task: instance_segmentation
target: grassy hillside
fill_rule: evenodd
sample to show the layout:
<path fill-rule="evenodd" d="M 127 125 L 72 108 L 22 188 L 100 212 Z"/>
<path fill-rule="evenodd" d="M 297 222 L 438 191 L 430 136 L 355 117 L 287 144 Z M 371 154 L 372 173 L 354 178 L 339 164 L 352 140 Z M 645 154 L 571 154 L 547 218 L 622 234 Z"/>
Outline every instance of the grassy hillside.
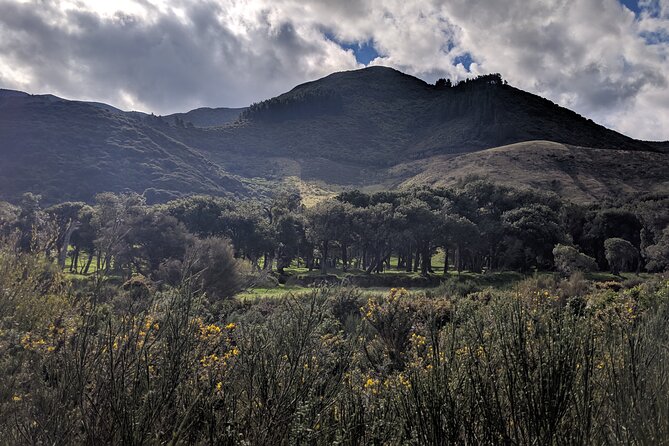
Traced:
<path fill-rule="evenodd" d="M 564 197 L 581 202 L 592 201 L 624 194 L 669 190 L 669 155 L 655 152 L 597 149 L 575 146 L 546 141 L 531 141 L 455 156 L 441 155 L 416 163 L 399 166 L 394 172 L 420 171 L 401 183 L 402 187 L 421 185 L 450 186 L 474 176 L 487 178 L 495 182 L 517 187 L 529 187 L 553 191 Z"/>

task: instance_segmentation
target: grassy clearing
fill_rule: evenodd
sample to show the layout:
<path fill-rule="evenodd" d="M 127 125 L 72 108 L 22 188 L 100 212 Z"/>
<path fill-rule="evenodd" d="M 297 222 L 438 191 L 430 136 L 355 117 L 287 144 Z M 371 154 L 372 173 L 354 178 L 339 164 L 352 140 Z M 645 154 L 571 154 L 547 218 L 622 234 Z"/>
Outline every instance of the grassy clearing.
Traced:
<path fill-rule="evenodd" d="M 280 286 L 273 288 L 250 288 L 238 294 L 236 297 L 241 300 L 245 300 L 261 298 L 282 298 L 290 296 L 300 296 L 314 290 L 312 288 L 297 286 L 278 285 Z"/>

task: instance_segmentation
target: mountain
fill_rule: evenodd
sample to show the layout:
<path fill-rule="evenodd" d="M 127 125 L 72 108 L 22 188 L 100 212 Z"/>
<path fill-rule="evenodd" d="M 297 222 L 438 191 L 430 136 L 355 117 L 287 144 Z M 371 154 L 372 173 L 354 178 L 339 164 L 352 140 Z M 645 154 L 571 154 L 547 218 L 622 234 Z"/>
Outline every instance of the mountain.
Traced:
<path fill-rule="evenodd" d="M 156 201 L 192 192 L 246 196 L 261 194 L 287 179 L 326 192 L 348 187 L 375 189 L 423 184 L 446 185 L 472 174 L 523 186 L 547 188 L 583 202 L 623 191 L 666 189 L 669 169 L 665 171 L 668 143 L 638 141 L 613 131 L 549 101 L 506 84 L 499 75 L 487 75 L 443 89 L 387 67 L 371 67 L 360 70 L 341 72 L 298 86 L 283 95 L 240 109 L 201 109 L 161 117 L 135 112 L 124 112 L 104 104 L 70 101 L 54 97 L 0 92 L 0 198 L 14 199 L 24 191 L 41 192 L 47 200 L 90 199 L 95 192 L 126 189 L 149 193 Z"/>
<path fill-rule="evenodd" d="M 63 200 L 90 200 L 94 194 L 103 191 L 145 191 L 157 197 L 169 198 L 184 191 L 220 194 L 247 192 L 242 182 L 212 164 L 201 154 L 160 131 L 159 125 L 152 125 L 151 118 L 139 119 L 131 115 L 92 103 L 65 100 L 48 95 L 1 95 L 0 100 L 0 195 L 6 199 L 15 199 L 23 192 L 30 191 L 42 194 L 49 202 Z"/>
<path fill-rule="evenodd" d="M 307 152 L 333 159 L 350 160 L 376 166 L 393 164 L 409 158 L 421 158 L 435 154 L 468 152 L 518 142 L 539 139 L 599 148 L 620 148 L 635 150 L 651 150 L 650 146 L 607 129 L 545 99 L 504 84 L 500 76 L 490 75 L 451 88 L 439 89 L 419 79 L 386 67 L 371 67 L 366 69 L 334 74 L 317 81 L 301 85 L 286 94 L 252 106 L 242 117 L 247 119 L 234 136 L 246 136 L 257 149 L 297 157 Z"/>

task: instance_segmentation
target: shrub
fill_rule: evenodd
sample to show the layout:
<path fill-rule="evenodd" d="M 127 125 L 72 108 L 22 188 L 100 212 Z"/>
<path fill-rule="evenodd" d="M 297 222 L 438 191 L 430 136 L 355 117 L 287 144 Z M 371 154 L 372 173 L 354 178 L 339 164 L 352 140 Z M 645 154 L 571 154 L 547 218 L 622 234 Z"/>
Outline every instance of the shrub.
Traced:
<path fill-rule="evenodd" d="M 557 244 L 553 250 L 553 254 L 556 268 L 559 272 L 566 276 L 568 276 L 576 272 L 591 272 L 597 270 L 597 264 L 595 259 L 580 252 L 575 248 L 567 245 Z"/>
<path fill-rule="evenodd" d="M 204 239 L 198 239 L 192 246 L 187 256 L 188 271 L 192 274 L 196 282 L 201 286 L 201 290 L 205 292 L 211 300 L 217 300 L 229 298 L 242 289 L 243 283 L 239 263 L 234 257 L 233 249 L 228 241 L 224 239 L 211 237 Z"/>
<path fill-rule="evenodd" d="M 629 271 L 638 259 L 639 254 L 637 249 L 628 241 L 620 238 L 611 238 L 604 241 L 606 259 L 609 264 L 612 273 L 616 275 L 623 271 Z"/>

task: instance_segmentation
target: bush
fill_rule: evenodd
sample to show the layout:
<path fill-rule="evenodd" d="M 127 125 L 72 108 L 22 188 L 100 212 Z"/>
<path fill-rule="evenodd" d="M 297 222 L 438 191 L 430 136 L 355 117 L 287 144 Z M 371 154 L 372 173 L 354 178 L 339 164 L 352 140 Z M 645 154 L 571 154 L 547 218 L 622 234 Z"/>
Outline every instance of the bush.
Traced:
<path fill-rule="evenodd" d="M 295 299 L 224 300 L 219 316 L 212 316 L 198 288 L 202 283 L 189 279 L 161 291 L 139 276 L 116 288 L 116 298 L 126 298 L 129 305 L 115 307 L 99 297 L 104 287 L 94 282 L 75 299 L 68 282 L 40 273 L 49 269 L 37 253 L 19 257 L 13 251 L 1 251 L 0 307 L 0 431 L 6 444 L 387 444 L 663 444 L 669 436 L 668 367 L 669 281 L 663 276 L 621 290 L 590 290 L 577 274 L 569 282 L 545 275 L 528 279 L 510 291 L 488 289 L 457 300 L 444 295 L 418 296 L 399 288 L 367 298 L 354 288 L 322 288 Z M 563 304 L 572 294 L 584 294 L 585 308 Z M 136 291 L 141 299 L 127 298 Z"/>
<path fill-rule="evenodd" d="M 604 245 L 606 258 L 613 274 L 619 274 L 620 272 L 629 271 L 638 260 L 639 252 L 629 241 L 619 238 L 611 238 L 604 241 Z"/>
<path fill-rule="evenodd" d="M 239 262 L 234 257 L 233 249 L 228 241 L 224 239 L 211 237 L 204 239 L 198 239 L 192 246 L 187 254 L 188 270 L 195 281 L 208 296 L 210 300 L 219 300 L 229 298 L 233 296 L 242 289 L 243 285 Z"/>
<path fill-rule="evenodd" d="M 565 276 L 569 276 L 576 272 L 592 272 L 597 270 L 597 265 L 595 259 L 580 252 L 575 247 L 559 244 L 558 243 L 552 251 L 554 257 L 556 269 Z"/>

